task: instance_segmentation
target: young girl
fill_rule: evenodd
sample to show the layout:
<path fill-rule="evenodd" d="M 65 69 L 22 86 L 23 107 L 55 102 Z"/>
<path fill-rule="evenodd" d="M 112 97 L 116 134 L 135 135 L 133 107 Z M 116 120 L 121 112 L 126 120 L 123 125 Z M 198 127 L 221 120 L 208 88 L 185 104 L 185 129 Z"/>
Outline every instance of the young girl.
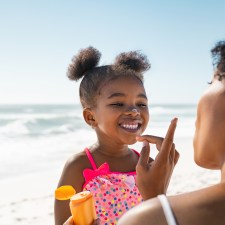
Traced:
<path fill-rule="evenodd" d="M 140 225 L 138 224 L 147 225 L 166 225 L 164 224 L 173 225 L 225 225 L 225 40 L 217 43 L 211 52 L 215 63 L 215 70 L 212 81 L 209 87 L 203 94 L 198 104 L 197 111 L 196 128 L 193 142 L 194 150 L 194 157 L 195 161 L 199 166 L 210 169 L 216 169 L 221 171 L 221 178 L 219 183 L 206 188 L 188 193 L 175 196 L 170 196 L 166 197 L 162 195 L 144 202 L 132 209 L 122 217 L 118 224 L 121 225 Z M 142 138 L 148 139 L 148 135 Z"/>
<path fill-rule="evenodd" d="M 136 142 L 136 138 L 142 134 L 146 128 L 149 120 L 148 101 L 143 83 L 143 73 L 149 69 L 150 65 L 146 57 L 138 52 L 133 52 L 123 53 L 116 57 L 115 64 L 104 66 L 97 66 L 100 59 L 100 52 L 90 46 L 89 48 L 82 50 L 74 57 L 68 71 L 68 77 L 72 80 L 78 80 L 83 77 L 80 86 L 80 99 L 83 109 L 83 116 L 85 121 L 96 132 L 97 138 L 97 142 L 86 148 L 81 152 L 72 156 L 67 162 L 62 173 L 58 186 L 65 185 L 72 185 L 78 193 L 83 190 L 88 190 L 92 192 L 95 200 L 96 213 L 102 224 L 115 224 L 122 214 L 142 201 L 142 199 L 156 196 L 161 193 L 165 193 L 174 167 L 178 159 L 178 155 L 171 137 L 169 143 L 164 144 L 165 151 L 160 152 L 158 161 L 149 160 L 149 151 L 144 147 L 140 159 L 138 152 L 128 147 Z M 67 201 L 59 201 L 55 200 L 55 224 L 62 225 L 70 215 L 69 205 Z M 163 139 L 152 136 L 152 141 L 158 147 L 162 145 Z M 169 132 L 172 137 L 173 135 L 176 125 L 176 120 L 173 120 Z M 138 170 L 142 172 L 143 178 L 139 178 L 136 185 L 136 165 Z M 146 176 L 152 178 L 152 189 L 144 180 Z M 162 163 L 164 166 L 161 170 Z"/>

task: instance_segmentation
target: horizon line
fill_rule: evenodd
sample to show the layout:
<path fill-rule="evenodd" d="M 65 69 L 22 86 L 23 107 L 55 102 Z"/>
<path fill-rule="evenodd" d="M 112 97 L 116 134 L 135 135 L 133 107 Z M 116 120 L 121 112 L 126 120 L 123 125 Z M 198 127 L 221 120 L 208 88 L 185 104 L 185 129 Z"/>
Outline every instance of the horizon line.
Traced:
<path fill-rule="evenodd" d="M 6 103 L 2 102 L 2 104 L 0 101 L 0 105 L 76 105 L 80 104 L 81 106 L 81 103 L 79 102 L 69 102 L 65 103 L 64 101 L 64 103 L 60 102 L 44 102 L 40 103 L 42 102 L 31 103 L 27 102 L 23 103 Z M 149 105 L 195 105 L 198 103 L 194 102 L 153 102 L 149 103 Z"/>

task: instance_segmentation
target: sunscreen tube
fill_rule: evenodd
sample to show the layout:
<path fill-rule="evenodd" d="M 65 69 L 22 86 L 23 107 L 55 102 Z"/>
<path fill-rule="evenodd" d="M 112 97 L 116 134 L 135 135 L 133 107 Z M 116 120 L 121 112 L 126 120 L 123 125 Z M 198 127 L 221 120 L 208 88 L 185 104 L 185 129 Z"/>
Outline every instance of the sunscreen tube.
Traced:
<path fill-rule="evenodd" d="M 74 195 L 70 198 L 70 206 L 71 214 L 72 214 L 75 225 L 92 225 L 92 224 L 97 218 L 94 204 L 94 200 L 92 195 L 90 191 L 82 191 L 84 192 L 80 192 Z"/>

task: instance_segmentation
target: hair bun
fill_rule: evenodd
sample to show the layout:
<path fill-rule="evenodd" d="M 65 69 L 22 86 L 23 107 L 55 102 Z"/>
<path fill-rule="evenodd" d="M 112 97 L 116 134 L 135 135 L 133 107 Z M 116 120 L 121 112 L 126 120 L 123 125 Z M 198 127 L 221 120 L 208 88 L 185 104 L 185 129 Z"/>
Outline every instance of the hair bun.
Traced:
<path fill-rule="evenodd" d="M 141 73 L 148 70 L 151 66 L 146 56 L 137 51 L 129 51 L 131 52 L 122 53 L 116 57 L 114 65 L 117 66 L 122 67 L 126 69 L 132 70 L 138 73 Z"/>
<path fill-rule="evenodd" d="M 217 67 L 220 71 L 221 72 L 225 72 L 225 41 L 219 41 L 211 51 L 213 60 L 213 65 Z"/>
<path fill-rule="evenodd" d="M 91 46 L 90 47 L 83 49 L 80 50 L 79 53 L 72 58 L 72 61 L 68 68 L 67 75 L 70 80 L 76 80 L 76 81 L 84 76 L 86 72 L 91 70 L 98 65 L 99 61 L 100 61 L 101 53 L 96 49 Z"/>

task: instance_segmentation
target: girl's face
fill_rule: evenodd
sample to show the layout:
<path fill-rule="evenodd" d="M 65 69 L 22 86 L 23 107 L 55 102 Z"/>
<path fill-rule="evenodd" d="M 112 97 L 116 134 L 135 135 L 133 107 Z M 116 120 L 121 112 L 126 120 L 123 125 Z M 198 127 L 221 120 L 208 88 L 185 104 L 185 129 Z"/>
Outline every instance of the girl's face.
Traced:
<path fill-rule="evenodd" d="M 148 102 L 143 84 L 141 82 L 138 78 L 131 76 L 118 76 L 120 77 L 111 80 L 101 88 L 99 96 L 97 98 L 97 102 L 96 106 L 93 110 L 93 114 L 95 121 L 95 129 L 97 133 L 99 140 L 107 142 L 121 145 L 128 144 L 134 144 L 136 141 L 136 136 L 142 134 L 144 130 L 145 130 L 149 120 Z"/>
<path fill-rule="evenodd" d="M 218 80 L 218 76 L 214 76 L 212 83 L 202 96 L 198 104 L 197 112 L 196 127 L 195 134 L 193 142 L 194 148 L 194 155 L 196 163 L 200 166 L 211 169 L 221 169 L 222 164 L 225 159 L 225 81 L 224 77 L 221 81 Z"/>

